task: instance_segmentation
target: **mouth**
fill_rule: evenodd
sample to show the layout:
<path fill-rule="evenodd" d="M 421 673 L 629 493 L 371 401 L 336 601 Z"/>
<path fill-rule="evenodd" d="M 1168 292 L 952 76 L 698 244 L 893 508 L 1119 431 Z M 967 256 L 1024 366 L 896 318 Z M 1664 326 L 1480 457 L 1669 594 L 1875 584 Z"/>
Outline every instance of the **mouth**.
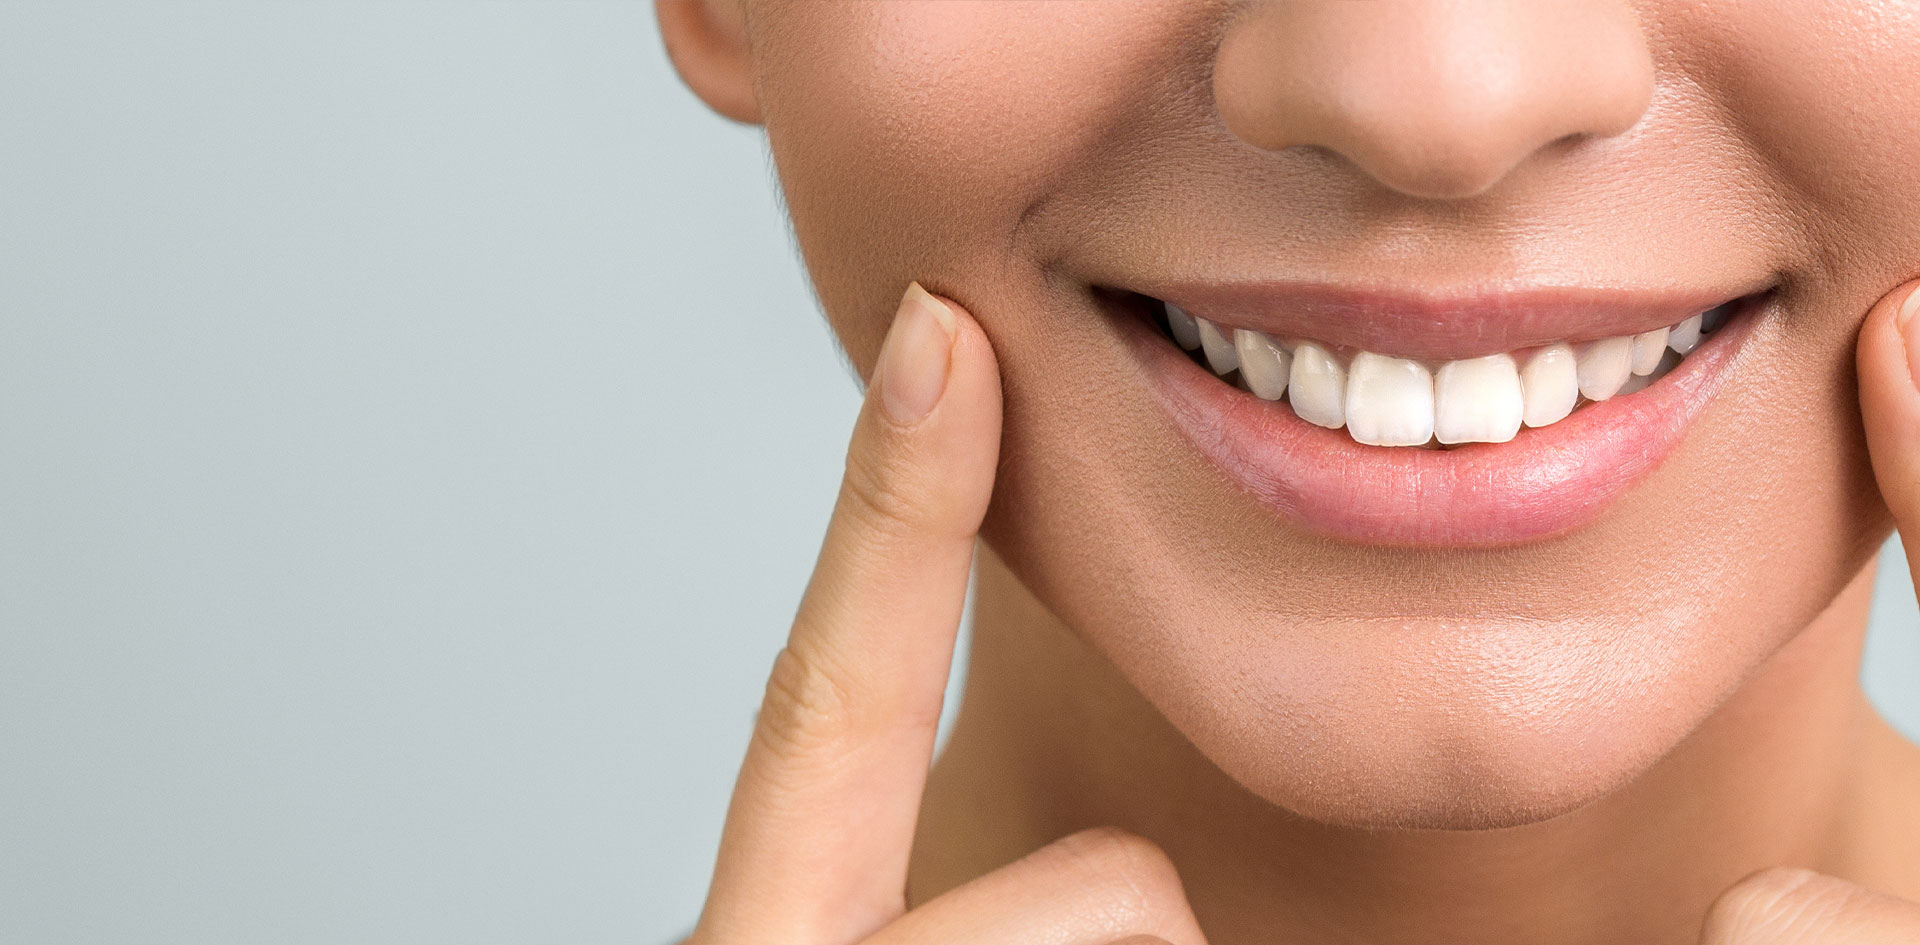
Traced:
<path fill-rule="evenodd" d="M 1481 547 L 1517 544 L 1562 535 L 1592 521 L 1671 454 L 1711 397 L 1733 356 L 1774 296 L 1767 288 L 1738 294 L 1547 291 L 1451 300 L 1262 286 L 1196 286 L 1141 292 L 1098 289 L 1095 293 L 1117 313 L 1165 411 L 1195 448 L 1244 490 L 1307 531 L 1358 543 L 1442 547 Z"/>

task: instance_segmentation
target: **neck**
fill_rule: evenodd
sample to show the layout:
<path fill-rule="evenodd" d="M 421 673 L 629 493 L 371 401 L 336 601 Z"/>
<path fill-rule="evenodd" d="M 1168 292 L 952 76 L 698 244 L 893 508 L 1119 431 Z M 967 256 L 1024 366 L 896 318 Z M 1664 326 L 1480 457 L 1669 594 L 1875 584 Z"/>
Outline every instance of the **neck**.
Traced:
<path fill-rule="evenodd" d="M 1523 827 L 1476 831 L 1361 831 L 1306 821 L 1251 795 L 1210 763 L 1109 665 L 1047 611 L 983 545 L 976 592 L 972 650 L 962 711 L 929 784 L 909 896 L 916 903 L 1081 828 L 1113 824 L 1155 840 L 1173 857 L 1212 945 L 1260 941 L 1693 942 L 1713 896 L 1762 866 L 1791 863 L 1871 882 L 1883 868 L 1876 812 L 1889 807 L 1868 796 L 1888 771 L 1913 769 L 1876 760 L 1909 754 L 1866 704 L 1856 679 L 1872 579 L 1871 566 L 1687 740 L 1633 783 L 1574 813 Z"/>

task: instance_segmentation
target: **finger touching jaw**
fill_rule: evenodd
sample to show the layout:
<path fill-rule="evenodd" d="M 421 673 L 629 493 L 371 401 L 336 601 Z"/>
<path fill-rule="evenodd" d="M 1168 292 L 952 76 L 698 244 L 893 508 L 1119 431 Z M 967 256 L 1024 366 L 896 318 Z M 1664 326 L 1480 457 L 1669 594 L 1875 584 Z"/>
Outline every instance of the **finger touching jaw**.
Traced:
<path fill-rule="evenodd" d="M 1329 820 L 1457 825 L 1516 823 L 1570 809 L 1631 781 L 1668 755 L 1823 613 L 1868 563 L 1890 524 L 1873 485 L 1853 379 L 1853 341 L 1863 313 L 1920 251 L 1920 175 L 1907 158 L 1920 118 L 1920 26 L 1861 4 L 1844 14 L 1773 3 L 1705 14 L 1677 4 L 1641 35 L 1654 67 L 1654 92 L 1631 130 L 1581 146 L 1544 147 L 1471 196 L 1436 196 L 1445 180 L 1406 193 L 1403 162 L 1383 179 L 1328 147 L 1258 148 L 1221 120 L 1214 98 L 1215 56 L 1237 21 L 1217 4 L 766 4 L 750 7 L 757 99 L 800 249 L 827 316 L 863 374 L 877 361 L 893 286 L 917 278 L 969 308 L 997 354 L 1006 402 L 1000 474 L 985 533 L 1027 588 L 1226 772 L 1274 801 Z M 1326 537 L 1245 485 L 1195 438 L 1241 436 L 1240 455 L 1262 450 L 1252 424 L 1213 428 L 1169 411 L 1165 366 L 1187 356 L 1164 338 L 1169 359 L 1144 358 L 1112 296 L 1153 284 L 1354 286 L 1437 301 L 1522 288 L 1584 292 L 1761 287 L 1769 300 L 1682 437 L 1609 506 L 1575 529 L 1501 547 L 1416 549 Z M 1351 441 L 1313 468 L 1359 487 L 1380 479 Z M 1221 397 L 1255 398 L 1227 372 L 1209 379 Z M 1883 103 L 1884 116 L 1836 106 L 1856 98 Z M 1616 334 L 1611 316 L 1572 343 Z M 1888 53 L 1863 72 L 1861 47 Z"/>

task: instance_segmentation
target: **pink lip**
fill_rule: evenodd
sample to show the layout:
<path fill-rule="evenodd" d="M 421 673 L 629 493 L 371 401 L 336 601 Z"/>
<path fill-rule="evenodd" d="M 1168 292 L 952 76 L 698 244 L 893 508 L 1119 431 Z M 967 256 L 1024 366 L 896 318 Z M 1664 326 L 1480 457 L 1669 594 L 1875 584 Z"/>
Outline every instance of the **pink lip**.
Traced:
<path fill-rule="evenodd" d="M 1743 302 L 1734 317 L 1668 374 L 1642 391 L 1582 407 L 1560 423 L 1523 431 L 1506 444 L 1471 444 L 1446 451 L 1373 447 L 1354 442 L 1343 429 L 1325 429 L 1298 418 L 1286 404 L 1261 400 L 1226 383 L 1189 359 L 1142 317 L 1120 318 L 1124 334 L 1149 373 L 1155 395 L 1184 436 L 1217 467 L 1262 502 L 1310 532 L 1361 543 L 1429 547 L 1489 547 L 1541 540 L 1585 526 L 1668 457 L 1719 387 L 1726 368 L 1758 320 L 1757 299 Z"/>
<path fill-rule="evenodd" d="M 1189 283 L 1127 286 L 1131 290 L 1173 304 L 1195 316 L 1226 326 L 1263 331 L 1276 338 L 1301 338 L 1413 359 L 1448 360 L 1514 351 L 1558 341 L 1574 341 L 1631 334 L 1672 325 L 1727 301 L 1753 293 L 1759 286 L 1738 287 L 1725 291 L 1546 288 L 1448 297 L 1300 283 Z"/>

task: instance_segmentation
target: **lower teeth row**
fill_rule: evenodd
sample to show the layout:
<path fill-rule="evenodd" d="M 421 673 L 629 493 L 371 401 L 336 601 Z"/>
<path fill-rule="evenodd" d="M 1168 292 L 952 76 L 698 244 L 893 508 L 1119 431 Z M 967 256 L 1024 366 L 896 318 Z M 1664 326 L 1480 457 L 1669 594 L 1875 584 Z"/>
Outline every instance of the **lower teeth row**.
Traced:
<path fill-rule="evenodd" d="M 1428 446 L 1509 441 L 1523 426 L 1540 428 L 1565 418 L 1579 406 L 1638 391 L 1669 371 L 1726 320 L 1730 304 L 1692 316 L 1671 327 L 1577 344 L 1558 343 L 1514 353 L 1445 362 L 1435 370 L 1420 362 L 1362 351 L 1343 362 L 1332 348 L 1310 341 L 1277 341 L 1262 332 L 1222 327 L 1169 304 L 1163 307 L 1168 332 L 1183 349 L 1200 352 L 1213 372 L 1267 401 L 1286 400 L 1300 418 L 1327 428 L 1345 428 L 1356 442 L 1378 446 Z"/>

